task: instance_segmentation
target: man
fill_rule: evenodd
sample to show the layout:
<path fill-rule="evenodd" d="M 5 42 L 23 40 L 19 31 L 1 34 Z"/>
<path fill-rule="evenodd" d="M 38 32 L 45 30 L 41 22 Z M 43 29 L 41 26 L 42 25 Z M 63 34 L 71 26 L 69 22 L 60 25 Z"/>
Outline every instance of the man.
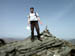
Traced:
<path fill-rule="evenodd" d="M 33 43 L 34 39 L 34 26 L 36 28 L 38 40 L 42 41 L 42 39 L 40 37 L 40 31 L 38 23 L 39 20 L 40 24 L 42 24 L 42 22 L 40 20 L 39 16 L 37 12 L 34 12 L 34 8 L 32 6 L 30 9 L 30 13 L 28 17 L 28 24 L 32 25 L 31 26 L 31 40 Z"/>

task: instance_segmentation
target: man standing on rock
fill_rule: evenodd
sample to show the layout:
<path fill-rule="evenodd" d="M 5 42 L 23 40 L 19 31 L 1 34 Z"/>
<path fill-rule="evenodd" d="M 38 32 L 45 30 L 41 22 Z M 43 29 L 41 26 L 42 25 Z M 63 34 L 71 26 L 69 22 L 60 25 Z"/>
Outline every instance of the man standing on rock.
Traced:
<path fill-rule="evenodd" d="M 34 39 L 34 26 L 36 28 L 38 40 L 42 41 L 42 39 L 40 37 L 40 31 L 38 21 L 39 21 L 41 25 L 42 23 L 40 20 L 39 16 L 37 12 L 34 12 L 34 8 L 32 6 L 30 9 L 30 13 L 28 17 L 28 24 L 30 24 L 31 28 L 31 40 L 33 43 Z"/>

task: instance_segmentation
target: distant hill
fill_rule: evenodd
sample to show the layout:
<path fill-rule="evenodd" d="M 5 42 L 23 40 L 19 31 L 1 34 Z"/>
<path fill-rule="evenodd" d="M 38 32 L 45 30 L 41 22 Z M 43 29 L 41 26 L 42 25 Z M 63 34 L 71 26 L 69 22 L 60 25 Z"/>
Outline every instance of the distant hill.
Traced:
<path fill-rule="evenodd" d="M 5 38 L 0 38 L 1 39 L 2 39 L 7 43 L 13 42 L 16 41 L 20 41 L 24 39 L 15 38 L 11 38 L 7 37 Z"/>
<path fill-rule="evenodd" d="M 74 46 L 75 44 L 75 39 L 71 39 L 73 40 L 69 40 Z"/>

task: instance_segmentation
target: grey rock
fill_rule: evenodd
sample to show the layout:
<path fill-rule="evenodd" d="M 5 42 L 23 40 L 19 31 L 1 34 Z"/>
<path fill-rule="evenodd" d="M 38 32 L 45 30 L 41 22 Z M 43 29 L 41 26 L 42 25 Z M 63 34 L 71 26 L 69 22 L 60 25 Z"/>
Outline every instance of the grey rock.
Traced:
<path fill-rule="evenodd" d="M 6 44 L 4 40 L 2 39 L 0 39 L 0 47 L 5 45 Z"/>
<path fill-rule="evenodd" d="M 40 35 L 43 41 L 42 42 L 38 40 L 37 41 L 37 36 L 35 36 L 35 41 L 33 42 L 31 42 L 30 38 L 32 37 L 30 36 L 26 39 L 22 41 L 17 41 L 16 43 L 16 41 L 12 43 L 9 43 L 1 47 L 0 48 L 0 56 L 55 56 L 53 55 L 62 56 L 67 56 L 71 51 L 74 47 L 72 48 L 66 44 L 65 45 L 66 42 L 57 38 L 51 34 L 47 28 L 40 34 Z"/>

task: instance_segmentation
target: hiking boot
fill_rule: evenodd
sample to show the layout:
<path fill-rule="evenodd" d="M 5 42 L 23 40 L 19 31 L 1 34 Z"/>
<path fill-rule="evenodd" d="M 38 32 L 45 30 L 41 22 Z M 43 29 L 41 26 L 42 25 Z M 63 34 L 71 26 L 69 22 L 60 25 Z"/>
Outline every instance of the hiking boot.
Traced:
<path fill-rule="evenodd" d="M 39 41 L 44 41 L 40 38 L 38 38 Z"/>
<path fill-rule="evenodd" d="M 31 38 L 31 41 L 34 42 L 34 38 Z"/>

